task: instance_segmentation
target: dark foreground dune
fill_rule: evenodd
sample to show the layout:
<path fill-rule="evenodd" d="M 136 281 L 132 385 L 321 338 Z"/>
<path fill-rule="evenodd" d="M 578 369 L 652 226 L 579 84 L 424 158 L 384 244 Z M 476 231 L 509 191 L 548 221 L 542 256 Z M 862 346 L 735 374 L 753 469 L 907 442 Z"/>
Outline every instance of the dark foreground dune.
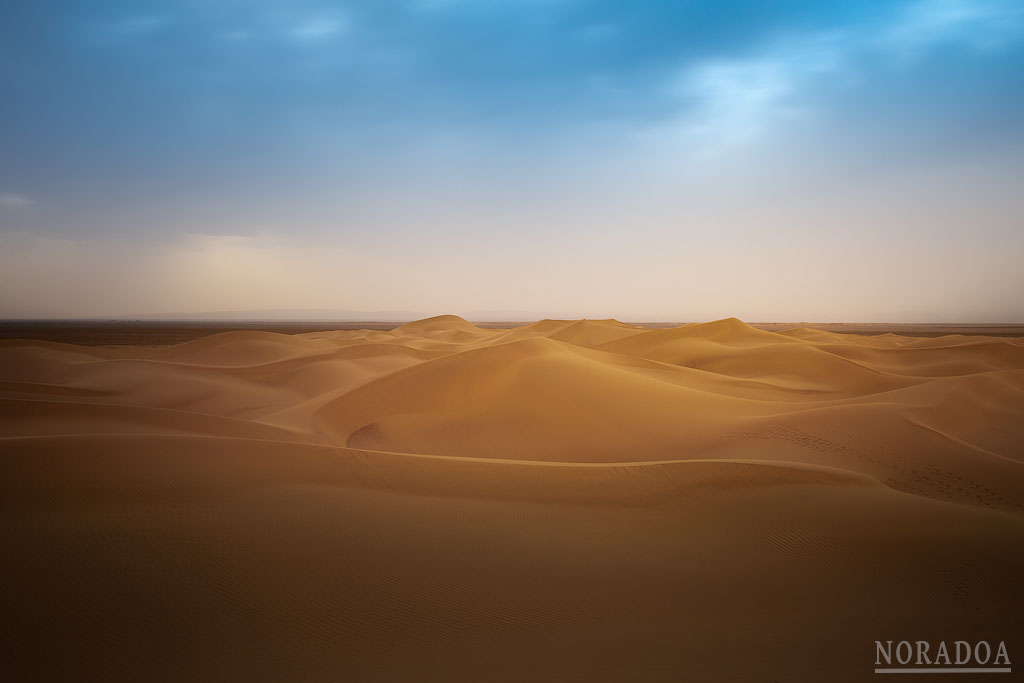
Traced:
<path fill-rule="evenodd" d="M 730 321 L 646 330 L 614 321 L 544 321 L 511 329 L 484 329 L 448 315 L 386 330 L 318 331 L 293 336 L 252 330 L 221 333 L 166 348 L 85 347 L 42 341 L 0 340 L 0 608 L 6 667 L 21 681 L 619 681 L 874 681 L 875 640 L 1006 641 L 1011 658 L 1024 656 L 1024 343 L 1015 337 L 852 335 L 802 328 L 774 332 Z"/>

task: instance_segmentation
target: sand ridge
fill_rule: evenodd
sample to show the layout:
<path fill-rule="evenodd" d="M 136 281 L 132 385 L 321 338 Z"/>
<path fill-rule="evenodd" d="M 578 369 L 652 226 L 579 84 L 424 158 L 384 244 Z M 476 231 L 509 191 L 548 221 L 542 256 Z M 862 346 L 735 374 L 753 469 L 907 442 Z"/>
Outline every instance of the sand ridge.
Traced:
<path fill-rule="evenodd" d="M 0 601 L 21 664 L 51 680 L 74 680 L 449 681 L 655 681 L 866 680 L 875 638 L 988 638 L 1024 643 L 1024 557 L 1015 551 L 1024 541 L 1024 344 L 1018 337 L 861 335 L 802 328 L 768 332 L 734 319 L 651 330 L 612 320 L 546 320 L 513 329 L 484 329 L 456 316 L 440 316 L 385 330 L 322 330 L 295 335 L 250 330 L 215 334 L 167 348 L 92 347 L 28 340 L 0 340 L 0 537 L 5 545 Z"/>

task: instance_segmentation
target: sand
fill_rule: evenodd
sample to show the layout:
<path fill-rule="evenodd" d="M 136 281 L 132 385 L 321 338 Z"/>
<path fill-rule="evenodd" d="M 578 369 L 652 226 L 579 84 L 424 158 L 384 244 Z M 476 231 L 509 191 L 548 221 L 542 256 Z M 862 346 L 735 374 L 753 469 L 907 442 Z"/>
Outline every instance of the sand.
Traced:
<path fill-rule="evenodd" d="M 83 346 L 31 340 L 0 340 L 0 626 L 6 666 L 22 681 L 619 681 L 872 681 L 876 640 L 1006 640 L 1011 659 L 1024 656 L 1024 339 L 1018 337 L 855 335 L 817 329 L 760 330 L 735 319 L 652 330 L 610 320 L 544 321 L 508 329 L 484 329 L 452 315 L 386 328 L 281 334 L 254 330 L 217 333 L 165 348 Z"/>

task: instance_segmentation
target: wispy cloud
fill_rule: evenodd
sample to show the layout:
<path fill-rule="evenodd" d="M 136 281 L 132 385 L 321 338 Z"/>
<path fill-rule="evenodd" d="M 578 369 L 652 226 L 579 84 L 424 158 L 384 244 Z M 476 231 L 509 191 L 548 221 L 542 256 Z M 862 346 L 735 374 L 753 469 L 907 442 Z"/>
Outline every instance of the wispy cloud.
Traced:
<path fill-rule="evenodd" d="M 308 11 L 296 10 L 291 12 L 273 13 L 267 17 L 271 22 L 267 29 L 298 45 L 311 47 L 324 46 L 331 44 L 339 37 L 349 32 L 352 28 L 352 17 L 343 11 Z"/>
<path fill-rule="evenodd" d="M 277 41 L 282 40 L 298 46 L 309 47 L 325 47 L 331 45 L 335 39 L 349 32 L 353 26 L 350 16 L 337 11 L 326 12 L 294 11 L 273 11 L 258 15 L 249 23 L 219 29 L 213 32 L 213 37 L 222 41 L 237 44 L 248 44 L 253 47 L 265 47 L 268 41 Z"/>
<path fill-rule="evenodd" d="M 288 31 L 288 35 L 295 40 L 303 42 L 317 42 L 327 40 L 344 31 L 348 25 L 348 20 L 338 16 L 331 17 L 316 17 L 304 19 L 293 24 Z"/>
<path fill-rule="evenodd" d="M 820 94 L 823 83 L 835 84 L 842 76 L 856 71 L 859 59 L 879 56 L 902 65 L 944 44 L 961 44 L 974 49 L 995 49 L 1024 33 L 1024 6 L 1003 1 L 925 0 L 902 8 L 879 22 L 839 31 L 798 34 L 770 41 L 749 55 L 698 60 L 685 66 L 671 86 L 686 105 L 681 115 L 670 127 L 683 138 L 696 156 L 707 156 L 751 141 L 780 121 L 791 120 L 814 111 L 812 97 Z"/>
<path fill-rule="evenodd" d="M 16 209 L 34 206 L 36 202 L 32 199 L 22 194 L 6 192 L 0 194 L 0 208 Z"/>
<path fill-rule="evenodd" d="M 928 49 L 943 43 L 965 43 L 977 49 L 997 48 L 1024 30 L 1024 6 L 1017 0 L 921 0 L 905 7 L 895 18 L 891 25 L 880 33 L 886 49 L 908 56 L 918 56 Z"/>
<path fill-rule="evenodd" d="M 688 68 L 681 79 L 680 90 L 684 97 L 695 102 L 684 126 L 684 134 L 706 152 L 716 148 L 727 148 L 749 141 L 780 118 L 799 114 L 801 107 L 796 97 L 806 81 L 819 73 L 832 69 L 834 58 L 825 53 L 817 56 L 823 63 L 817 64 L 799 51 L 789 55 L 771 53 L 748 59 L 727 59 L 704 61 Z"/>
<path fill-rule="evenodd" d="M 89 37 L 95 40 L 103 42 L 117 42 L 138 39 L 154 34 L 164 29 L 173 22 L 170 16 L 163 15 L 135 15 L 91 23 L 86 27 Z"/>

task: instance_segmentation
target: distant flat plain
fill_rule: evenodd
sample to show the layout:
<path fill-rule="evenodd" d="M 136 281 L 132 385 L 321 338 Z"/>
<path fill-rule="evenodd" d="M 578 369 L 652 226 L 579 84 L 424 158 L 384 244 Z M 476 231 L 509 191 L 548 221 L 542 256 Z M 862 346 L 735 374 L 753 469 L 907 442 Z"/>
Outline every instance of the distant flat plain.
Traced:
<path fill-rule="evenodd" d="M 366 329 L 388 331 L 401 327 L 402 322 L 362 321 L 196 321 L 182 320 L 150 321 L 74 319 L 70 320 L 0 320 L 0 339 L 33 339 L 90 346 L 112 345 L 157 347 L 170 346 L 226 331 L 261 331 L 285 334 L 300 334 L 336 330 L 353 330 Z M 1004 337 L 1024 336 L 1024 324 L 976 323 L 898 323 L 830 322 L 795 322 L 754 322 L 749 325 L 763 330 L 776 331 L 805 327 L 847 334 L 877 335 L 886 334 L 920 337 L 935 337 L 953 334 Z M 488 329 L 507 329 L 529 325 L 532 321 L 475 322 L 478 327 Z M 672 328 L 689 322 L 646 322 L 624 321 L 636 326 L 653 329 Z"/>

